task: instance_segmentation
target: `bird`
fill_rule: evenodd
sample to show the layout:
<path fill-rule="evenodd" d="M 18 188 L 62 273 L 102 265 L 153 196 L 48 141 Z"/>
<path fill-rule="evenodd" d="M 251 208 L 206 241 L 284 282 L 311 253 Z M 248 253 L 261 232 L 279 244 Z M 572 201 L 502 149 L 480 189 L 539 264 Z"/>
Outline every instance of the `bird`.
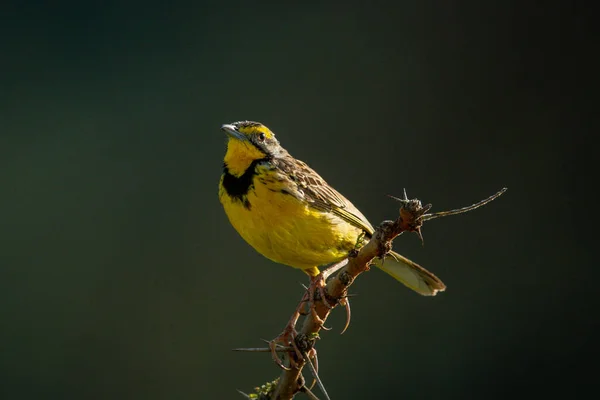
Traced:
<path fill-rule="evenodd" d="M 310 277 L 311 287 L 323 288 L 324 284 L 321 268 L 346 259 L 352 251 L 369 240 L 375 232 L 374 227 L 363 214 L 345 197 L 330 185 L 314 170 L 304 162 L 293 157 L 280 143 L 271 129 L 259 122 L 245 120 L 225 124 L 220 127 L 227 136 L 227 146 L 223 162 L 223 170 L 219 184 L 219 199 L 231 225 L 248 244 L 265 257 L 277 263 L 300 269 Z M 446 289 L 444 283 L 432 273 L 409 259 L 395 252 L 390 252 L 390 256 L 375 261 L 376 266 L 412 290 L 424 296 L 433 296 Z M 285 329 L 285 339 L 289 340 L 290 326 Z"/>

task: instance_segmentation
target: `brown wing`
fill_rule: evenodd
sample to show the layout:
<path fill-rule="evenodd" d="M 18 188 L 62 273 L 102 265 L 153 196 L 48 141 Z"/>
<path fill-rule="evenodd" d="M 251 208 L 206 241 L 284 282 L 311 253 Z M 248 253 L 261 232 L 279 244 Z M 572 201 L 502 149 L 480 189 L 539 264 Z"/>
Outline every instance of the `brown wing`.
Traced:
<path fill-rule="evenodd" d="M 365 231 L 370 235 L 374 232 L 374 229 L 364 215 L 348 200 L 333 188 L 316 172 L 303 162 L 295 159 L 288 154 L 284 156 L 274 159 L 273 163 L 277 169 L 284 173 L 292 182 L 296 184 L 299 192 L 298 195 L 303 194 L 306 201 L 313 207 L 320 210 L 330 212 L 336 215 L 351 224 Z"/>

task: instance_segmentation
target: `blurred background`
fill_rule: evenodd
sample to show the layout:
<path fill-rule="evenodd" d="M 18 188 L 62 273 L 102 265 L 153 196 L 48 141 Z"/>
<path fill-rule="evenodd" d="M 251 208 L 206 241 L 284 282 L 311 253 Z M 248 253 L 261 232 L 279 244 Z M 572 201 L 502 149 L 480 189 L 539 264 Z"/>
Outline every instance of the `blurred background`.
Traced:
<path fill-rule="evenodd" d="M 259 346 L 279 333 L 301 296 L 306 277 L 298 271 L 273 263 L 254 252 L 229 225 L 216 196 L 226 142 L 219 125 L 247 118 L 270 126 L 291 154 L 307 162 L 376 223 L 396 216 L 398 205 L 385 194 L 401 195 L 403 188 L 438 211 L 469 205 L 508 186 L 505 196 L 472 213 L 426 223 L 424 248 L 415 234 L 398 237 L 394 248 L 437 274 L 449 288 L 435 298 L 422 298 L 375 269 L 361 277 L 353 288 L 353 320 L 348 332 L 340 337 L 345 312 L 336 310 L 319 345 L 321 376 L 333 399 L 501 399 L 517 392 L 533 396 L 572 395 L 593 382 L 584 360 L 593 355 L 593 326 L 597 321 L 595 286 L 597 276 L 591 250 L 594 226 L 583 219 L 591 202 L 585 191 L 592 181 L 590 64 L 585 54 L 594 51 L 589 11 L 575 3 L 490 1 L 299 4 L 262 4 L 247 2 L 6 2 L 0 8 L 0 399 L 239 399 L 236 388 L 247 392 L 280 374 L 267 354 L 235 354 L 231 348 Z"/>

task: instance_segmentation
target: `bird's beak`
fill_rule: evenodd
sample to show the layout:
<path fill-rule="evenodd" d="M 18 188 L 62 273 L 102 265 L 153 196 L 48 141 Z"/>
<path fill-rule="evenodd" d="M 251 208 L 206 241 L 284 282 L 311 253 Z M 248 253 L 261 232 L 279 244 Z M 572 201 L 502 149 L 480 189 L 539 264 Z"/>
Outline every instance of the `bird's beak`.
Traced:
<path fill-rule="evenodd" d="M 222 130 L 231 138 L 236 139 L 242 141 L 246 141 L 248 140 L 246 136 L 238 131 L 234 125 L 230 124 L 225 124 L 221 126 L 221 130 Z"/>

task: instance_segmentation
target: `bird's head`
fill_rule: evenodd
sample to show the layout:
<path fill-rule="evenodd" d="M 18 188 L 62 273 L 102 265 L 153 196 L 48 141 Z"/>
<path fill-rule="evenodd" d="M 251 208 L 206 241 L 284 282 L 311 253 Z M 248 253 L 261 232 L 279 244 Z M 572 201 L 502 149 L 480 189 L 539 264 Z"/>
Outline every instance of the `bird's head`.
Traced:
<path fill-rule="evenodd" d="M 243 174 L 253 161 L 261 159 L 268 159 L 279 156 L 283 151 L 273 132 L 263 124 L 251 121 L 241 121 L 222 125 L 221 129 L 228 135 L 228 139 L 227 150 L 224 161 L 230 173 L 237 176 Z"/>

